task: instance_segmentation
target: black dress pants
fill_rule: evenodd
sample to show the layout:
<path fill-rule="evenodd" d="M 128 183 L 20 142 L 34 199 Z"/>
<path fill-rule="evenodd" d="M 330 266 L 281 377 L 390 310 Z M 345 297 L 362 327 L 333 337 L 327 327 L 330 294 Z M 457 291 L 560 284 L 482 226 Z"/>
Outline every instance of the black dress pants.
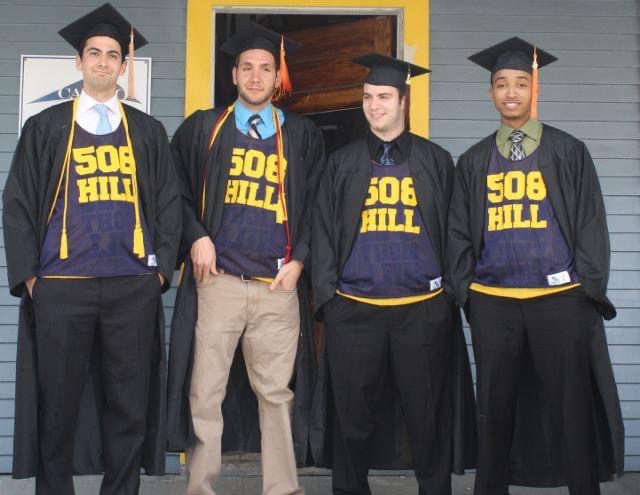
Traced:
<path fill-rule="evenodd" d="M 474 495 L 502 495 L 508 490 L 510 451 L 513 439 L 516 404 L 523 363 L 533 363 L 534 371 L 543 389 L 544 399 L 548 405 L 555 437 L 561 439 L 563 468 L 571 495 L 595 495 L 600 494 L 592 417 L 593 386 L 591 380 L 589 343 L 596 327 L 594 323 L 600 316 L 580 289 L 571 289 L 565 292 L 524 300 L 492 296 L 470 291 L 469 306 L 474 354 L 477 369 L 478 441 L 478 459 Z"/>
<path fill-rule="evenodd" d="M 90 359 L 96 345 L 101 366 L 102 397 L 98 397 L 101 407 L 101 433 L 105 474 L 100 491 L 101 495 L 137 495 L 140 481 L 141 449 L 145 435 L 152 347 L 155 331 L 157 303 L 161 284 L 156 274 L 148 275 L 87 279 L 37 279 L 32 295 L 34 307 L 39 396 L 38 426 L 39 434 L 39 463 L 36 485 L 36 495 L 74 495 L 72 468 L 74 436 L 82 392 L 89 377 Z"/>
<path fill-rule="evenodd" d="M 415 473 L 421 495 L 447 495 L 451 493 L 451 436 L 452 420 L 451 393 L 448 386 L 448 373 L 451 356 L 452 326 L 452 304 L 448 296 L 439 295 L 432 299 L 409 305 L 380 307 L 354 301 L 337 295 L 324 308 L 326 340 L 334 402 L 335 429 L 333 455 L 333 493 L 337 495 L 367 495 L 371 493 L 367 482 L 369 449 L 375 429 L 385 427 L 377 424 L 377 413 L 382 395 L 382 386 L 390 375 L 399 393 L 402 410 L 410 437 Z"/>

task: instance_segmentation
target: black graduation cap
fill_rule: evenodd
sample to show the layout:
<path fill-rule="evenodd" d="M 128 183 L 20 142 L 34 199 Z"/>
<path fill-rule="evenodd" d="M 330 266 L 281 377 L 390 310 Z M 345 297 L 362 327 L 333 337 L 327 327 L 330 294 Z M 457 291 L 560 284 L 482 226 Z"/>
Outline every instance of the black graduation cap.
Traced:
<path fill-rule="evenodd" d="M 239 20 L 235 34 L 229 38 L 220 46 L 220 50 L 225 53 L 235 57 L 245 51 L 252 49 L 262 49 L 268 51 L 274 55 L 277 64 L 280 60 L 280 52 L 281 40 L 284 40 L 284 48 L 287 55 L 290 55 L 298 51 L 302 45 L 252 21 L 240 19 Z"/>
<path fill-rule="evenodd" d="M 518 37 L 513 37 L 509 39 L 481 51 L 469 57 L 471 61 L 490 71 L 492 75 L 498 71 L 504 69 L 522 70 L 532 74 L 533 70 L 532 66 L 533 62 L 534 49 L 536 51 L 538 68 L 541 68 L 556 61 L 556 57 Z"/>
<path fill-rule="evenodd" d="M 238 56 L 245 51 L 253 49 L 260 49 L 265 50 L 273 54 L 276 65 L 280 72 L 281 83 L 274 93 L 272 100 L 277 102 L 292 94 L 293 88 L 286 61 L 285 53 L 291 55 L 301 48 L 302 44 L 283 36 L 244 17 L 239 16 L 236 33 L 224 42 L 220 47 L 221 51 L 234 57 Z"/>
<path fill-rule="evenodd" d="M 106 36 L 115 39 L 121 45 L 123 58 L 129 51 L 130 37 L 132 26 L 111 4 L 107 3 L 73 22 L 59 31 L 59 34 L 77 50 L 79 51 L 84 41 L 91 37 L 98 36 Z M 134 37 L 134 49 L 138 49 L 147 44 L 147 40 L 135 29 L 133 29 Z"/>
<path fill-rule="evenodd" d="M 415 65 L 405 61 L 395 58 L 376 53 L 372 53 L 367 55 L 359 57 L 353 60 L 356 63 L 371 69 L 364 83 L 375 85 L 391 86 L 403 91 L 410 82 L 410 78 L 432 72 L 430 69 Z"/>

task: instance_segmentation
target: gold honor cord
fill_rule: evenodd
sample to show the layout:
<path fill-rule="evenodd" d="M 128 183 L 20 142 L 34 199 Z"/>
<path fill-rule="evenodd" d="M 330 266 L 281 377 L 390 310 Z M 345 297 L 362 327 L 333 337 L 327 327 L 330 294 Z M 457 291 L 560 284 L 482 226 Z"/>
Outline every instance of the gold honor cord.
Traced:
<path fill-rule="evenodd" d="M 208 148 L 209 153 L 222 126 L 228 117 L 232 113 L 235 103 L 225 109 L 218 118 L 214 125 L 211 133 Z M 203 168 L 205 171 L 204 173 L 201 198 L 200 200 L 201 206 L 201 220 L 204 221 L 204 217 L 206 198 L 206 191 L 207 173 L 206 162 Z M 182 280 L 185 265 L 184 261 L 180 267 L 178 279 L 178 285 L 180 285 Z"/>
<path fill-rule="evenodd" d="M 280 204 L 283 216 L 283 220 L 287 241 L 285 263 L 289 261 L 292 249 L 290 230 L 288 224 L 285 190 L 284 185 L 284 172 L 283 168 L 284 160 L 284 151 L 281 127 L 280 119 L 275 107 L 272 107 L 273 117 L 276 130 L 276 144 L 278 160 L 278 181 Z M 225 109 L 214 125 L 209 142 L 209 151 L 210 151 L 223 125 L 229 116 L 233 111 L 235 103 Z M 205 167 L 205 173 L 203 179 L 201 202 L 201 219 L 204 220 L 205 207 L 206 201 L 206 184 L 208 179 Z"/>
<path fill-rule="evenodd" d="M 72 148 L 75 132 L 75 127 L 78 104 L 78 97 L 73 100 L 72 120 L 71 127 L 65 155 L 65 158 L 56 190 L 46 223 L 49 224 L 56 205 L 63 179 L 65 180 L 64 203 L 59 257 L 63 260 L 68 258 L 67 212 L 68 208 L 69 181 L 70 171 L 70 163 Z M 143 237 L 140 221 L 137 187 L 137 179 L 135 159 L 128 128 L 128 122 L 121 102 L 119 104 L 120 111 L 125 131 L 128 146 L 131 151 L 132 167 L 132 183 L 134 198 L 134 202 L 135 222 L 133 244 L 133 251 L 140 259 L 145 256 Z"/>
<path fill-rule="evenodd" d="M 282 133 L 280 119 L 275 107 L 272 107 L 273 117 L 276 130 L 276 145 L 278 161 L 277 171 L 278 173 L 278 190 L 283 220 L 283 224 L 285 229 L 286 239 L 285 264 L 289 262 L 291 256 L 292 248 L 291 235 L 288 220 L 286 200 L 285 187 L 284 153 Z"/>
<path fill-rule="evenodd" d="M 143 232 L 141 227 L 139 202 L 137 180 L 137 170 L 134 151 L 129 132 L 128 121 L 122 103 L 119 101 L 119 108 L 126 135 L 127 145 L 131 153 L 132 177 L 132 183 L 134 203 L 135 225 L 133 235 L 133 253 L 139 257 L 137 258 L 144 258 L 145 254 Z"/>
<path fill-rule="evenodd" d="M 66 226 L 66 220 L 68 204 L 69 167 L 75 128 L 75 123 L 78 104 L 78 98 L 73 99 L 72 114 L 72 122 L 64 160 L 55 194 L 53 200 L 47 220 L 47 225 L 49 223 L 57 202 L 63 178 L 65 179 L 65 189 L 63 215 L 62 227 L 60 244 L 59 257 L 64 260 L 68 258 L 68 242 Z"/>
<path fill-rule="evenodd" d="M 219 117 L 213 127 L 209 142 L 208 151 L 210 152 L 213 145 L 223 125 L 226 121 L 229 116 L 233 111 L 235 103 L 225 109 Z M 208 178 L 206 163 L 204 167 L 205 173 L 204 172 L 203 182 L 201 200 L 201 220 L 204 220 L 205 207 L 206 201 L 206 185 Z"/>

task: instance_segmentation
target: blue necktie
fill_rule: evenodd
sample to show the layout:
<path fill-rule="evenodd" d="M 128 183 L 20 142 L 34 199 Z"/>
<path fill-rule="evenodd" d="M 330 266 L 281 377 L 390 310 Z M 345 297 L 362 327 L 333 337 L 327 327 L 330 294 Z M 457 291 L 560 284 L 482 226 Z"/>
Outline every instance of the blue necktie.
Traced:
<path fill-rule="evenodd" d="M 99 119 L 96 131 L 96 135 L 102 135 L 110 133 L 112 130 L 111 124 L 108 117 L 108 109 L 107 105 L 103 104 L 95 104 L 94 108 L 100 116 Z"/>
<path fill-rule="evenodd" d="M 380 165 L 385 166 L 394 166 L 396 161 L 391 157 L 390 152 L 394 145 L 393 141 L 391 143 L 383 143 L 383 153 L 380 158 Z"/>

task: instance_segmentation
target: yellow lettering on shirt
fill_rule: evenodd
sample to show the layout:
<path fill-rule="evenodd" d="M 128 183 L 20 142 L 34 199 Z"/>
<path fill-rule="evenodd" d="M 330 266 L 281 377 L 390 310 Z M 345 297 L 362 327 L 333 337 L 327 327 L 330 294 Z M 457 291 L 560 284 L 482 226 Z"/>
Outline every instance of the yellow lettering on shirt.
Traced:
<path fill-rule="evenodd" d="M 134 202 L 131 176 L 133 172 L 133 156 L 130 148 L 126 146 L 101 145 L 97 147 L 93 146 L 73 148 L 72 153 L 75 173 L 80 177 L 76 180 L 78 195 L 78 202 L 82 204 L 100 201 L 119 201 Z"/>
<path fill-rule="evenodd" d="M 395 205 L 401 202 L 404 206 L 413 207 L 417 206 L 417 200 L 412 177 L 407 177 L 400 179 L 390 176 L 381 178 L 375 177 L 371 177 L 367 195 L 364 205 L 366 207 L 381 203 L 385 205 Z"/>
<path fill-rule="evenodd" d="M 546 188 L 543 177 L 540 171 L 533 171 L 526 173 L 516 170 L 505 173 L 491 174 L 487 176 L 487 198 L 489 205 L 487 211 L 487 231 L 498 231 L 512 229 L 543 229 L 547 227 L 547 220 L 539 218 L 539 203 L 532 203 L 544 200 L 547 195 Z M 526 197 L 531 202 L 527 205 L 520 202 Z M 512 202 L 505 204 L 507 200 Z"/>
<path fill-rule="evenodd" d="M 406 208 L 401 212 L 395 208 L 370 208 L 362 211 L 360 233 L 375 232 L 401 232 L 419 235 L 420 231 L 420 226 L 414 225 L 414 218 L 415 210 Z"/>
<path fill-rule="evenodd" d="M 232 148 L 231 165 L 227 182 L 224 200 L 225 204 L 239 204 L 270 211 L 275 213 L 275 221 L 279 224 L 283 223 L 284 215 L 278 194 L 279 173 L 278 168 L 278 158 L 276 154 L 267 155 L 260 150 L 239 148 Z M 287 162 L 285 158 L 282 165 L 281 173 L 286 174 Z"/>
<path fill-rule="evenodd" d="M 414 225 L 414 216 L 415 212 L 413 208 L 417 206 L 417 199 L 412 177 L 398 178 L 390 176 L 371 178 L 361 217 L 360 233 L 375 232 L 401 232 L 413 234 L 420 234 L 420 227 Z M 403 210 L 393 207 L 400 204 L 404 206 Z M 367 208 L 375 205 L 379 206 L 383 205 L 389 207 L 381 207 Z"/>

